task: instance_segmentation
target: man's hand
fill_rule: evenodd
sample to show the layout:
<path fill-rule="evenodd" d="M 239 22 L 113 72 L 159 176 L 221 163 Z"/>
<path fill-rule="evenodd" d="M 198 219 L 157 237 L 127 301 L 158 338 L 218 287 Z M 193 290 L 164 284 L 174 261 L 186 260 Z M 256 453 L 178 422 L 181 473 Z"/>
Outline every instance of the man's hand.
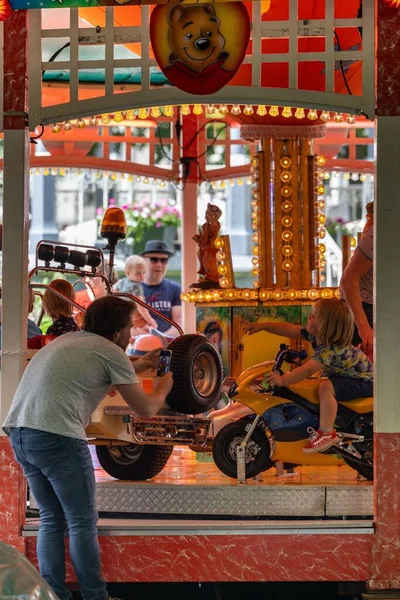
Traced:
<path fill-rule="evenodd" d="M 263 329 L 263 324 L 261 323 L 255 323 L 247 321 L 244 321 L 243 325 L 244 329 L 244 332 L 250 334 L 248 335 L 252 335 L 258 332 Z"/>
<path fill-rule="evenodd" d="M 362 340 L 361 348 L 366 354 L 371 353 L 373 346 L 373 330 L 368 323 L 357 328 L 359 335 Z"/>
<path fill-rule="evenodd" d="M 266 379 L 271 386 L 275 386 L 280 387 L 282 386 L 282 376 L 276 371 L 272 371 L 265 375 Z"/>
<path fill-rule="evenodd" d="M 156 390 L 158 391 L 162 391 L 162 393 L 166 396 L 168 395 L 172 388 L 173 384 L 173 375 L 171 371 L 170 371 L 163 376 L 157 379 Z"/>
<path fill-rule="evenodd" d="M 159 358 L 159 353 L 162 348 L 158 348 L 148 352 L 139 358 L 135 357 L 130 357 L 133 363 L 136 373 L 140 373 L 145 371 L 149 369 L 153 371 L 157 369 Z"/>

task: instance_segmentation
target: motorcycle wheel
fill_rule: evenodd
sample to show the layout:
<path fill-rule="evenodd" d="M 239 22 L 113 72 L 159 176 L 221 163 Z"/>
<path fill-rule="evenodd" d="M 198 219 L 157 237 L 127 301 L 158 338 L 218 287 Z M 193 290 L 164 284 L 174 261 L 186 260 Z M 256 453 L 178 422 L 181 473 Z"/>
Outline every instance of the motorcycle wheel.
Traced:
<path fill-rule="evenodd" d="M 242 420 L 230 424 L 221 429 L 215 438 L 213 444 L 213 458 L 218 468 L 227 476 L 233 478 L 237 478 L 237 465 L 236 461 L 237 453 L 237 447 L 242 442 L 246 435 L 251 422 Z M 274 463 L 270 458 L 270 445 L 268 439 L 262 430 L 256 427 L 248 443 L 246 450 L 246 478 L 251 478 L 272 467 Z"/>
<path fill-rule="evenodd" d="M 154 477 L 160 473 L 167 463 L 173 450 L 173 446 L 161 445 L 150 445 L 130 444 L 125 446 L 96 446 L 96 453 L 100 464 L 107 473 L 116 479 L 142 481 L 150 479 Z"/>
<path fill-rule="evenodd" d="M 185 414 L 197 414 L 205 412 L 214 406 L 220 398 L 221 389 L 223 378 L 223 368 L 220 354 L 213 344 L 209 343 L 205 336 L 196 334 L 188 334 L 175 339 L 168 345 L 168 349 L 172 351 L 171 368 L 174 379 L 173 387 L 166 400 L 168 404 L 172 409 Z"/>
<path fill-rule="evenodd" d="M 356 419 L 354 427 L 349 433 L 355 433 L 359 435 L 364 435 L 366 441 L 355 444 L 356 449 L 359 451 L 362 457 L 360 463 L 359 459 L 354 458 L 346 453 L 342 455 L 346 463 L 363 477 L 370 481 L 373 481 L 373 434 L 372 413 Z"/>

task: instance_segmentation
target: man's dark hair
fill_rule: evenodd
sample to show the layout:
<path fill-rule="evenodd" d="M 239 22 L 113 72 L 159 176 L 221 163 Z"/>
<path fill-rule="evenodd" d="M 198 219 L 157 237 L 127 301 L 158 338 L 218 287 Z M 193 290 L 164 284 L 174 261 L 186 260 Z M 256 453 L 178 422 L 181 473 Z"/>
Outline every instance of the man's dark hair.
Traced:
<path fill-rule="evenodd" d="M 135 304 L 122 298 L 110 295 L 108 295 L 92 302 L 86 312 L 84 320 L 83 330 L 100 335 L 110 340 L 121 330 L 125 328 L 128 324 L 132 322 L 132 314 L 135 309 Z"/>

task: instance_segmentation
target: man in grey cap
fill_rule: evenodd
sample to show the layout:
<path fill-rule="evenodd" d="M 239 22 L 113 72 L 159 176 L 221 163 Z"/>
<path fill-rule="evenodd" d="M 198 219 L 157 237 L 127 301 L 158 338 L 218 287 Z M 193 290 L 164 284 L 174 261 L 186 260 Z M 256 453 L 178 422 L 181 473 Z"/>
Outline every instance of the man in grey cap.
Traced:
<path fill-rule="evenodd" d="M 182 321 L 181 312 L 181 286 L 165 277 L 169 259 L 172 253 L 165 242 L 160 240 L 150 240 L 146 242 L 145 250 L 140 254 L 146 259 L 147 267 L 144 284 L 142 284 L 146 301 L 149 305 L 173 320 L 180 326 Z M 166 335 L 173 336 L 179 335 L 177 330 L 155 315 L 153 316 L 157 322 L 157 326 L 159 330 Z"/>

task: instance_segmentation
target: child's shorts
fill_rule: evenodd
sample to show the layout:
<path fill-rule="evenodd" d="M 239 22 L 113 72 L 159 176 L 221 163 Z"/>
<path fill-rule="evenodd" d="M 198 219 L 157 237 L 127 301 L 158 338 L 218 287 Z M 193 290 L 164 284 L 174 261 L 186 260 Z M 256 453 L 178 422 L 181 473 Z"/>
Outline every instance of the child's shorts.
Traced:
<path fill-rule="evenodd" d="M 373 397 L 373 381 L 369 380 L 345 377 L 341 376 L 333 376 L 329 378 L 335 390 L 335 397 L 337 401 L 347 401 L 363 397 Z"/>

